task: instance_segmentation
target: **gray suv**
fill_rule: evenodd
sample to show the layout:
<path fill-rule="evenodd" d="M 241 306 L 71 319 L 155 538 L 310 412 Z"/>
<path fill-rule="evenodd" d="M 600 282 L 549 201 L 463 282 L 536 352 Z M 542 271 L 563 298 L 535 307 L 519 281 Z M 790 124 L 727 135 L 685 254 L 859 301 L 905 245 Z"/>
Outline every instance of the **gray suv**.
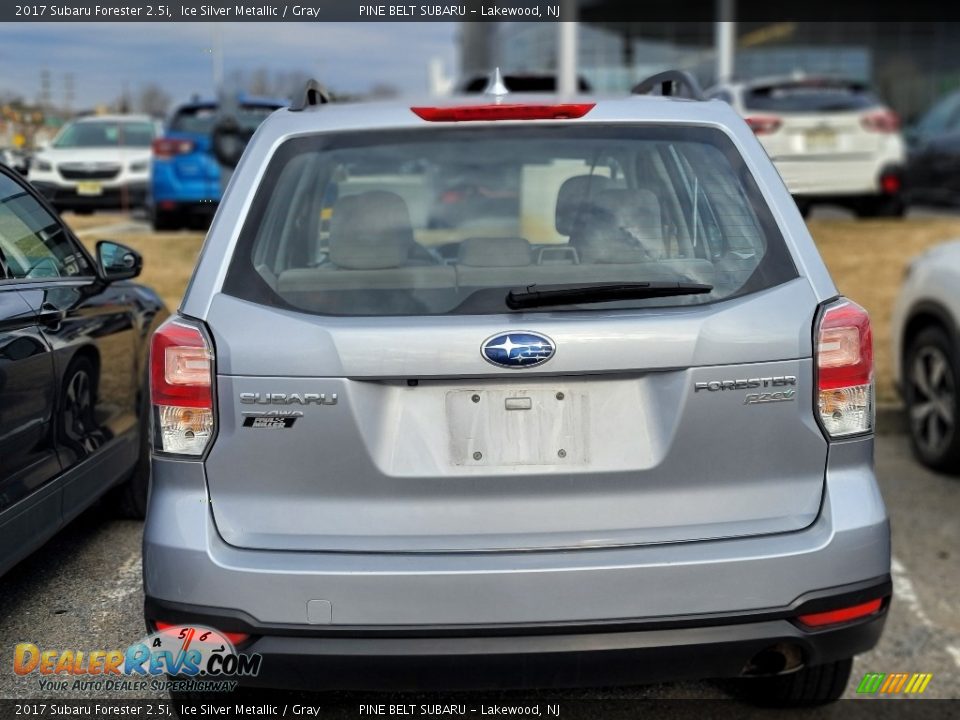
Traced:
<path fill-rule="evenodd" d="M 318 689 L 609 686 L 678 678 L 729 677 L 748 697 L 775 703 L 824 702 L 842 695 L 854 657 L 877 644 L 891 597 L 889 523 L 873 472 L 873 359 L 869 318 L 835 287 L 786 188 L 747 124 L 724 102 L 648 96 L 607 100 L 473 96 L 413 107 L 400 103 L 330 106 L 316 92 L 305 106 L 277 111 L 256 131 L 233 176 L 178 314 L 156 332 L 152 348 L 153 462 L 144 548 L 145 616 L 151 629 L 195 622 L 228 633 L 238 649 L 264 660 L 247 684 Z"/>

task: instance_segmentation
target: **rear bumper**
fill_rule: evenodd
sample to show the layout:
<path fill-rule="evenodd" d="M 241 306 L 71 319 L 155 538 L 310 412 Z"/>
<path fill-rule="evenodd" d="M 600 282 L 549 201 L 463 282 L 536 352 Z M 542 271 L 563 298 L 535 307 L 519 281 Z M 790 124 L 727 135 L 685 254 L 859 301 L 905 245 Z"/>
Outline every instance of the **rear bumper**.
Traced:
<path fill-rule="evenodd" d="M 897 157 L 884 155 L 863 159 L 806 159 L 800 160 L 776 159 L 774 163 L 791 194 L 808 198 L 858 198 L 885 195 L 880 178 L 887 173 L 898 173 L 902 163 Z"/>
<path fill-rule="evenodd" d="M 377 629 L 343 629 L 339 631 L 263 626 L 238 611 L 199 609 L 147 598 L 145 606 L 149 629 L 153 630 L 150 617 L 180 624 L 192 623 L 254 634 L 239 651 L 263 656 L 257 676 L 240 679 L 242 685 L 292 689 L 329 690 L 445 690 L 612 686 L 685 679 L 736 677 L 778 672 L 777 658 L 794 657 L 790 669 L 848 658 L 875 646 L 886 620 L 886 605 L 880 613 L 850 624 L 816 632 L 807 631 L 784 617 L 763 620 L 771 614 L 743 615 L 735 619 L 708 619 L 574 626 L 536 626 L 521 628 L 472 628 L 468 630 L 408 629 L 401 634 Z M 834 589 L 848 600 L 825 594 L 805 604 L 852 602 L 848 598 L 889 595 L 891 583 L 886 579 L 851 590 Z"/>
<path fill-rule="evenodd" d="M 799 531 L 702 541 L 544 551 L 449 552 L 443 553 L 308 552 L 240 549 L 224 542 L 215 525 L 202 462 L 154 457 L 151 495 L 143 543 L 145 594 L 155 599 L 213 608 L 233 607 L 266 624 L 362 626 L 502 625 L 532 623 L 575 623 L 762 611 L 788 607 L 809 592 L 884 577 L 890 573 L 890 541 L 887 514 L 872 471 L 872 438 L 831 443 L 820 514 L 811 525 Z M 323 615 L 310 611 L 320 604 L 330 609 Z"/>

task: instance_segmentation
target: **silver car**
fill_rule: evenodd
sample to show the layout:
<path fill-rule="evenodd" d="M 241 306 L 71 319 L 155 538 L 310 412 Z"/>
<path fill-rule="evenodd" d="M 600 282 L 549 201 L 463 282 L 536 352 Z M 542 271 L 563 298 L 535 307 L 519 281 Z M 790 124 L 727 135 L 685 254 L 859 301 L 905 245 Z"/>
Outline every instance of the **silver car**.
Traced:
<path fill-rule="evenodd" d="M 683 678 L 732 677 L 748 697 L 776 703 L 824 702 L 841 696 L 855 656 L 878 642 L 891 596 L 889 526 L 873 470 L 873 361 L 869 319 L 863 309 L 839 295 L 788 192 L 748 125 L 725 103 L 668 97 L 586 98 L 475 96 L 417 105 L 394 103 L 330 106 L 314 93 L 312 104 L 274 112 L 255 133 L 233 176 L 178 314 L 155 334 L 152 347 L 153 475 L 144 543 L 145 616 L 151 629 L 195 623 L 229 633 L 239 651 L 262 656 L 258 674 L 240 678 L 244 684 L 318 689 L 597 686 Z M 475 194 L 452 195 L 466 176 Z"/>

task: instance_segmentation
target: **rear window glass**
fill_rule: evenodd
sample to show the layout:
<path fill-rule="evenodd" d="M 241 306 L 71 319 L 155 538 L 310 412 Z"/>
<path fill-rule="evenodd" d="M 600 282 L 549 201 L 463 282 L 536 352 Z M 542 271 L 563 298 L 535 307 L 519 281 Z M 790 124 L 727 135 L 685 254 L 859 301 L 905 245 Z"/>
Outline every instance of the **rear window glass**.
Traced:
<path fill-rule="evenodd" d="M 170 130 L 198 134 L 210 134 L 216 121 L 217 108 L 214 104 L 209 106 L 193 106 L 177 110 L 170 122 Z M 243 105 L 236 116 L 238 122 L 243 129 L 254 130 L 261 124 L 266 117 L 276 110 L 278 106 L 250 105 Z"/>
<path fill-rule="evenodd" d="M 878 99 L 863 86 L 853 83 L 797 82 L 747 88 L 744 92 L 743 102 L 746 110 L 778 112 L 828 112 L 855 111 L 879 105 Z"/>
<path fill-rule="evenodd" d="M 695 127 L 538 125 L 442 129 L 320 135 L 287 140 L 273 157 L 244 224 L 225 284 L 225 292 L 251 301 L 320 314 L 345 315 L 503 314 L 509 290 L 548 286 L 657 281 L 712 284 L 709 294 L 548 307 L 544 311 L 701 304 L 756 291 L 796 277 L 796 270 L 767 206 L 731 141 L 719 130 Z"/>

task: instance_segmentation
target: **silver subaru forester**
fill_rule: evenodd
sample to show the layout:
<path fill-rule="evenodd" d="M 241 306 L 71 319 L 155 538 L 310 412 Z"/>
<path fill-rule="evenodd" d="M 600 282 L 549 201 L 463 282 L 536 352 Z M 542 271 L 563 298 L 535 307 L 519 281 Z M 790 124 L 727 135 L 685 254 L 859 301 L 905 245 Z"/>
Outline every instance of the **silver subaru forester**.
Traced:
<path fill-rule="evenodd" d="M 838 294 L 789 193 L 749 127 L 723 102 L 657 95 L 606 99 L 490 95 L 411 104 L 331 105 L 311 90 L 303 106 L 278 110 L 255 132 L 231 180 L 178 313 L 156 332 L 152 347 L 153 461 L 144 550 L 145 616 L 151 630 L 196 622 L 219 630 L 263 663 L 247 685 L 320 689 L 440 689 L 625 685 L 680 678 L 731 677 L 749 698 L 782 704 L 824 702 L 842 695 L 854 656 L 876 645 L 891 597 L 889 525 L 873 471 L 873 358 L 870 322 L 863 309 Z"/>

